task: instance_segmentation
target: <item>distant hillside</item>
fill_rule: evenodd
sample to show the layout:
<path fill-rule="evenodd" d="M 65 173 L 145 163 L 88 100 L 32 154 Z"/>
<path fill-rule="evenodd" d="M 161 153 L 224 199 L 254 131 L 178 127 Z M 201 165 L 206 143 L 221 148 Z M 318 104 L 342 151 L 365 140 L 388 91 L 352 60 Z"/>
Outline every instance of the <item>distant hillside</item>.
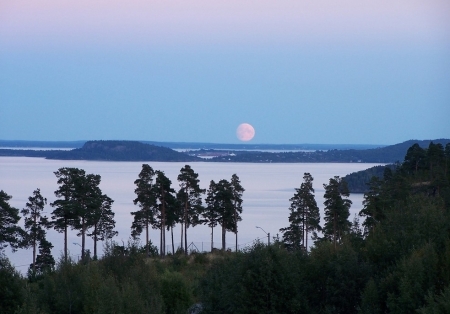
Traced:
<path fill-rule="evenodd" d="M 368 187 L 367 184 L 373 176 L 375 176 L 381 179 L 383 178 L 385 168 L 388 167 L 395 172 L 396 166 L 392 162 L 385 166 L 377 166 L 369 168 L 365 170 L 360 171 L 349 174 L 342 178 L 348 183 L 349 189 L 351 193 L 364 193 L 368 191 Z M 427 149 L 429 145 L 432 141 L 435 144 L 441 144 L 445 147 L 446 144 L 450 142 L 450 140 L 446 139 L 440 139 L 431 141 L 430 140 L 422 141 L 418 141 L 412 140 L 398 144 L 386 147 L 386 156 L 396 156 L 396 154 L 400 153 L 404 150 L 403 156 L 406 155 L 406 151 L 414 144 L 416 143 L 423 148 Z M 398 159 L 395 161 L 403 162 L 404 158 L 400 160 Z"/>
<path fill-rule="evenodd" d="M 210 159 L 211 161 L 224 162 L 259 162 L 263 163 L 268 162 L 282 163 L 297 162 L 351 162 L 374 163 L 393 163 L 398 161 L 402 161 L 407 151 L 414 143 L 418 143 L 421 147 L 426 148 L 431 142 L 436 143 L 440 143 L 445 146 L 450 140 L 450 139 L 438 139 L 436 140 L 411 140 L 398 144 L 372 149 L 355 149 L 339 150 L 335 149 L 326 151 L 304 152 L 279 152 L 275 153 L 263 152 L 234 151 L 235 156 L 221 156 Z"/>
<path fill-rule="evenodd" d="M 0 150 L 0 156 L 14 156 L 37 157 L 44 157 L 48 159 L 69 160 L 88 160 L 111 161 L 157 161 L 180 162 L 199 161 L 202 159 L 175 151 L 169 148 L 146 144 L 135 141 L 87 141 L 82 147 L 68 151 L 58 151 L 54 150 L 50 151 L 18 150 L 12 150 L 6 149 Z"/>
<path fill-rule="evenodd" d="M 343 179 L 347 182 L 350 193 L 364 193 L 368 191 L 368 187 L 367 184 L 374 175 L 382 180 L 386 166 L 392 170 L 395 171 L 395 164 L 389 164 L 384 166 L 380 165 L 381 166 L 375 166 L 362 171 L 354 172 L 343 177 Z"/>

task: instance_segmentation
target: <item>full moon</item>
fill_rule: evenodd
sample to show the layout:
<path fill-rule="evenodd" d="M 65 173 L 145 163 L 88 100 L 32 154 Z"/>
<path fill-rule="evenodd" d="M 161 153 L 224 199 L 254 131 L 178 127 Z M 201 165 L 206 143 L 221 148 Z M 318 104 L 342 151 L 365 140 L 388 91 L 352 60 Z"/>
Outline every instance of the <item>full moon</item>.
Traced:
<path fill-rule="evenodd" d="M 248 141 L 252 139 L 254 137 L 255 133 L 253 126 L 247 123 L 243 123 L 239 125 L 236 131 L 237 138 L 242 141 Z"/>

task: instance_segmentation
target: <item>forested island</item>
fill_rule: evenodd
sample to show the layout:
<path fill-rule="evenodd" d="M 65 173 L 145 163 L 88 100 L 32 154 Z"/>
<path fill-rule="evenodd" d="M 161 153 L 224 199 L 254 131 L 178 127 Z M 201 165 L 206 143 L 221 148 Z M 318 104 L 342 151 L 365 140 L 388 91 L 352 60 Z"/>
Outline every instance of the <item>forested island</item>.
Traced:
<path fill-rule="evenodd" d="M 63 255 L 56 264 L 48 249 L 49 242 L 29 235 L 46 236 L 33 227 L 39 221 L 42 227 L 55 227 L 53 218 L 31 219 L 30 212 L 39 212 L 44 198 L 36 190 L 22 212 L 25 218 L 25 231 L 18 228 L 19 210 L 8 205 L 10 197 L 4 190 L 0 194 L 0 247 L 27 245 L 34 248 L 39 241 L 39 254 L 25 279 L 16 271 L 5 256 L 0 257 L 0 313 L 123 313 L 137 312 L 166 313 L 241 313 L 450 313 L 450 144 L 430 143 L 427 148 L 412 144 L 394 170 L 389 167 L 383 169 L 383 177 L 373 176 L 369 181 L 369 189 L 364 195 L 363 209 L 352 219 L 349 212 L 351 204 L 347 182 L 339 177 L 332 177 L 324 187 L 324 216 L 320 217 L 312 183 L 314 179 L 308 172 L 304 174 L 303 181 L 290 200 L 291 205 L 285 214 L 289 216 L 289 224 L 267 243 L 255 242 L 253 246 L 237 252 L 222 250 L 209 253 L 190 253 L 182 249 L 175 254 L 166 255 L 146 239 L 146 246 L 132 240 L 126 245 L 109 241 L 103 256 L 92 259 L 88 253 L 78 263 Z M 175 193 L 162 173 L 144 164 L 135 182 L 137 211 L 130 213 L 135 216 L 132 228 L 136 240 L 150 225 L 162 229 L 168 228 L 171 209 L 179 208 L 178 223 L 192 226 L 205 220 L 214 221 L 226 231 L 237 232 L 239 200 L 246 189 L 238 184 L 238 177 L 211 183 L 207 192 L 197 190 L 195 173 L 188 164 L 179 171 L 180 190 Z M 97 188 L 99 177 L 75 168 L 61 168 L 55 173 L 59 186 L 52 216 L 59 217 L 60 229 L 64 233 L 64 225 L 79 230 L 81 235 L 90 229 L 90 236 L 111 235 L 113 231 L 112 219 L 103 219 L 110 228 L 92 230 L 101 217 L 114 218 L 108 210 L 111 200 Z M 205 205 L 200 205 L 198 196 L 206 192 Z"/>

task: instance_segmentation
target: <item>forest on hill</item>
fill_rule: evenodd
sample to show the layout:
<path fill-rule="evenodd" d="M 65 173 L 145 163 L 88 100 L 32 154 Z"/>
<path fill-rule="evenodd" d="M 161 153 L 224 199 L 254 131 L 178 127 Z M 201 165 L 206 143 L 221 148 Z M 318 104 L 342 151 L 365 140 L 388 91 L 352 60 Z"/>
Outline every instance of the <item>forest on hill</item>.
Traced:
<path fill-rule="evenodd" d="M 169 148 L 146 144 L 136 141 L 87 141 L 82 147 L 70 150 L 26 150 L 0 149 L 0 156 L 13 156 L 36 157 L 43 157 L 48 159 L 69 160 L 87 160 L 110 161 L 155 161 L 178 162 L 183 162 L 200 161 L 200 158 L 175 151 Z"/>
<path fill-rule="evenodd" d="M 92 259 L 88 253 L 78 263 L 62 255 L 56 264 L 49 252 L 44 229 L 38 229 L 35 222 L 50 223 L 48 219 L 30 219 L 31 210 L 39 211 L 43 202 L 37 190 L 22 212 L 28 229 L 20 231 L 17 225 L 18 211 L 7 204 L 11 196 L 1 190 L 0 247 L 26 245 L 35 247 L 39 241 L 39 254 L 25 278 L 12 267 L 5 256 L 0 257 L 0 313 L 128 313 L 133 312 L 172 313 L 222 313 L 450 313 L 450 144 L 430 143 L 426 148 L 413 144 L 394 170 L 386 167 L 382 177 L 371 177 L 359 218 L 349 219 L 351 204 L 347 182 L 339 177 L 332 177 L 324 187 L 324 216 L 320 216 L 312 183 L 314 179 L 308 172 L 304 174 L 303 183 L 296 189 L 286 213 L 289 217 L 289 224 L 267 244 L 259 242 L 244 250 L 235 252 L 188 253 L 181 249 L 175 255 L 166 255 L 147 239 L 144 246 L 133 240 L 126 245 L 109 241 L 102 257 Z M 171 211 L 180 210 L 178 217 L 183 225 L 199 223 L 203 218 L 229 232 L 237 232 L 239 198 L 245 189 L 237 185 L 238 178 L 211 183 L 208 191 L 197 191 L 195 172 L 187 165 L 180 172 L 179 181 L 183 182 L 178 193 L 170 191 L 170 184 L 161 173 L 144 164 L 136 182 L 136 201 L 140 210 L 133 212 L 135 241 L 150 226 L 162 229 L 170 227 Z M 76 228 L 87 236 L 107 236 L 113 233 L 112 215 L 108 210 L 111 201 L 97 189 L 99 177 L 71 168 L 62 168 L 56 173 L 60 186 L 54 214 L 62 233 L 66 226 Z M 94 229 L 99 220 L 102 216 L 107 228 Z M 206 193 L 205 206 L 198 202 L 201 193 Z M 34 238 L 24 234 L 35 234 Z"/>

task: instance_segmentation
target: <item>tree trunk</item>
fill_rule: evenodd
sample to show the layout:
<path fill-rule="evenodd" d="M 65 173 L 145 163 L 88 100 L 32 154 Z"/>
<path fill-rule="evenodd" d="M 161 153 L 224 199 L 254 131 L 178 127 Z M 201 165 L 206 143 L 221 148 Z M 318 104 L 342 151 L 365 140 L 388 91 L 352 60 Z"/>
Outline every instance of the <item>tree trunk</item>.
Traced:
<path fill-rule="evenodd" d="M 181 248 L 183 251 L 184 244 L 183 246 L 184 240 L 183 234 L 184 228 L 184 224 L 185 223 L 181 222 L 181 241 L 180 239 L 181 243 L 180 241 Z"/>
<path fill-rule="evenodd" d="M 213 227 L 211 227 L 211 252 L 213 252 Z"/>
<path fill-rule="evenodd" d="M 172 249 L 172 254 L 175 254 L 174 247 L 174 242 L 173 231 L 173 227 L 171 227 L 171 235 Z"/>
<path fill-rule="evenodd" d="M 185 251 L 185 255 L 187 255 L 188 254 L 187 249 L 187 217 L 187 207 L 188 203 L 186 199 L 185 203 L 184 214 L 184 233 Z M 187 194 L 187 191 L 186 192 Z"/>
<path fill-rule="evenodd" d="M 222 249 L 224 252 L 226 248 L 226 244 L 225 241 L 226 243 L 225 236 L 226 230 L 224 225 L 222 225 Z"/>
<path fill-rule="evenodd" d="M 85 254 L 85 227 L 86 229 L 85 224 L 84 218 L 82 218 L 82 231 L 81 229 L 82 235 L 81 233 L 82 237 L 82 260 L 84 260 Z"/>
<path fill-rule="evenodd" d="M 95 261 L 97 258 L 97 240 L 98 242 L 97 237 L 97 225 L 95 225 L 94 228 L 94 252 L 93 257 Z"/>
<path fill-rule="evenodd" d="M 33 237 L 33 274 L 35 274 L 35 270 L 36 256 L 36 233 Z M 34 226 L 36 226 L 36 218 L 37 218 L 35 214 L 34 216 Z"/>
<path fill-rule="evenodd" d="M 147 217 L 146 226 L 146 252 L 148 258 L 149 256 L 149 226 L 148 219 Z"/>
<path fill-rule="evenodd" d="M 64 254 L 65 262 L 67 262 L 67 250 L 68 252 L 67 243 L 67 224 L 66 222 L 64 229 Z"/>
<path fill-rule="evenodd" d="M 185 250 L 185 255 L 189 254 L 188 253 L 187 247 L 188 249 L 187 242 L 187 225 L 185 222 L 184 227 L 185 230 L 184 231 Z"/>
<path fill-rule="evenodd" d="M 36 241 L 37 240 L 33 239 L 33 274 L 35 274 L 35 270 L 36 258 Z"/>

